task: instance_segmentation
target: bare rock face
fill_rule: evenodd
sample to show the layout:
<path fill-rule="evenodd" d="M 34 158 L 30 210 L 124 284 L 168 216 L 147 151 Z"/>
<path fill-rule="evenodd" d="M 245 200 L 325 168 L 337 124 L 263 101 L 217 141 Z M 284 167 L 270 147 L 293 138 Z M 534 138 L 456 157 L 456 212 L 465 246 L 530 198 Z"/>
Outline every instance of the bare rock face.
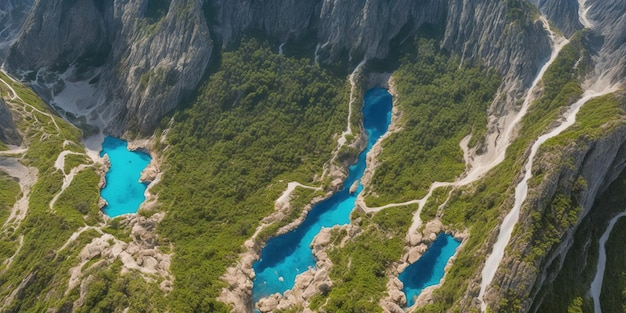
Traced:
<path fill-rule="evenodd" d="M 259 30 L 276 40 L 315 49 L 315 59 L 322 63 L 332 63 L 342 60 L 354 65 L 364 58 L 386 58 L 395 42 L 409 38 L 425 23 L 444 29 L 443 47 L 462 56 L 464 61 L 479 61 L 498 70 L 515 93 L 528 87 L 539 67 L 549 54 L 549 43 L 544 28 L 531 21 L 516 23 L 506 18 L 508 9 L 504 1 L 492 0 L 468 1 L 454 0 L 446 2 L 433 0 L 421 1 L 364 1 L 317 0 L 313 1 L 277 0 L 262 1 L 240 0 L 231 1 L 173 0 L 166 7 L 154 9 L 157 4 L 169 2 L 149 0 L 84 1 L 50 0 L 35 2 L 23 30 L 9 51 L 4 66 L 11 72 L 36 71 L 42 68 L 62 70 L 73 64 L 80 70 L 96 67 L 100 68 L 95 87 L 101 95 L 103 120 L 108 121 L 107 132 L 117 135 L 130 129 L 148 135 L 160 118 L 183 101 L 196 89 L 207 70 L 214 48 L 234 43 L 249 30 Z"/>
<path fill-rule="evenodd" d="M 56 0 L 52 1 L 38 1 L 34 4 L 31 12 L 25 23 L 22 33 L 19 38 L 9 50 L 7 57 L 6 64 L 10 70 L 19 67 L 23 69 L 37 69 L 45 67 L 65 67 L 81 58 L 93 57 L 97 55 L 106 55 L 110 49 L 110 34 L 106 27 L 101 5 L 97 6 L 94 0 L 81 1 L 63 0 Z M 26 64 L 26 68 L 20 66 Z"/>
<path fill-rule="evenodd" d="M 5 102 L 0 98 L 0 141 L 1 141 L 7 144 L 16 145 L 21 145 L 22 139 L 19 133 L 15 127 L 11 113 L 7 107 Z"/>
<path fill-rule="evenodd" d="M 560 151 L 548 151 L 538 157 L 539 163 L 534 169 L 544 172 L 544 178 L 540 184 L 530 189 L 528 198 L 520 214 L 519 231 L 511 239 L 508 251 L 515 251 L 516 255 L 506 253 L 491 285 L 499 287 L 488 289 L 485 298 L 489 303 L 498 304 L 500 299 L 520 298 L 523 312 L 529 311 L 541 287 L 556 277 L 552 273 L 558 272 L 566 255 L 574 240 L 573 236 L 582 219 L 588 214 L 596 198 L 626 167 L 626 128 L 622 125 L 606 136 L 592 141 L 583 138 Z M 575 205 L 581 208 L 573 225 L 564 228 L 557 226 L 558 236 L 561 240 L 545 250 L 543 254 L 537 255 L 532 242 L 526 238 L 536 230 L 533 230 L 531 214 L 535 212 L 546 214 L 552 199 L 556 194 L 566 192 L 565 196 L 577 199 Z M 563 165 L 555 167 L 550 164 L 557 164 L 560 158 L 567 158 L 572 161 L 572 166 Z M 583 179 L 585 184 L 577 183 Z"/>
<path fill-rule="evenodd" d="M 14 41 L 22 27 L 22 25 L 27 17 L 34 0 L 5 0 L 0 2 L 0 59 L 4 58 L 11 43 Z"/>
<path fill-rule="evenodd" d="M 556 25 L 561 32 L 568 38 L 573 35 L 574 32 L 583 28 L 583 25 L 580 23 L 578 15 L 579 9 L 579 4 L 577 0 L 553 0 L 549 1 L 543 0 L 530 0 L 539 10 L 543 14 Z"/>
<path fill-rule="evenodd" d="M 147 134 L 152 130 L 160 118 L 175 107 L 195 90 L 206 70 L 212 53 L 212 41 L 204 14 L 202 0 L 173 0 L 165 11 L 154 9 L 152 2 L 147 0 L 135 1 L 121 0 L 104 2 L 93 0 L 82 1 L 62 0 L 36 1 L 18 40 L 11 47 L 5 62 L 6 69 L 13 72 L 45 69 L 63 72 L 69 65 L 76 65 L 79 71 L 92 67 L 99 67 L 101 71 L 96 87 L 108 108 L 101 113 L 103 119 L 109 121 L 106 131 L 117 136 L 128 129 Z"/>
<path fill-rule="evenodd" d="M 205 72 L 212 54 L 213 44 L 203 11 L 203 0 L 187 0 L 171 1 L 166 15 L 155 17 L 146 17 L 150 1 L 115 1 L 112 26 L 121 28 L 115 34 L 112 52 L 102 82 L 104 90 L 109 91 L 106 98 L 120 106 L 120 112 L 114 125 L 121 124 L 129 128 L 135 128 L 143 133 L 149 133 L 160 118 L 175 107 L 195 90 Z M 113 125 L 108 131 L 115 131 Z"/>

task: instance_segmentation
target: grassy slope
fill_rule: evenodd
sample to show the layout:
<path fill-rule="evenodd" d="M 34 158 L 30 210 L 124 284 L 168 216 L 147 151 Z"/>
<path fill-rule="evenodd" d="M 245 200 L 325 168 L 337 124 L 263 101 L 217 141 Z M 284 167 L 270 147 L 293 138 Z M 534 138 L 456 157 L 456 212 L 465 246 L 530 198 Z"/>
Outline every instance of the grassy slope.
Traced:
<path fill-rule="evenodd" d="M 0 223 L 4 223 L 6 219 L 9 215 L 9 212 L 13 205 L 16 201 L 21 193 L 19 185 L 13 178 L 4 173 L 0 171 Z"/>
<path fill-rule="evenodd" d="M 75 260 L 71 258 L 77 251 L 66 251 L 60 255 L 56 255 L 55 249 L 61 246 L 74 230 L 83 225 L 82 216 L 77 219 L 71 208 L 62 208 L 50 213 L 49 202 L 59 189 L 62 182 L 62 174 L 54 169 L 53 163 L 59 153 L 63 150 L 62 145 L 64 140 L 80 142 L 80 132 L 50 112 L 45 104 L 29 89 L 17 83 L 13 83 L 2 73 L 0 77 L 11 84 L 23 101 L 16 99 L 9 102 L 20 117 L 16 124 L 25 135 L 25 143 L 29 148 L 22 162 L 39 170 L 39 179 L 32 188 L 28 213 L 18 228 L 13 231 L 5 232 L 0 240 L 3 245 L 12 244 L 11 254 L 15 253 L 17 237 L 24 235 L 24 245 L 13 261 L 12 265 L 0 278 L 0 296 L 6 296 L 13 291 L 22 280 L 32 274 L 32 278 L 24 290 L 11 304 L 6 310 L 11 311 L 34 311 L 54 306 L 59 303 L 49 298 L 43 299 L 37 296 L 45 291 L 55 295 L 55 299 L 61 298 L 66 285 L 61 282 L 68 280 L 66 272 Z M 91 195 L 97 197 L 97 187 L 90 191 L 81 189 L 80 193 L 85 196 Z M 97 205 L 97 200 L 90 204 Z M 80 183 L 80 177 L 75 183 Z"/>

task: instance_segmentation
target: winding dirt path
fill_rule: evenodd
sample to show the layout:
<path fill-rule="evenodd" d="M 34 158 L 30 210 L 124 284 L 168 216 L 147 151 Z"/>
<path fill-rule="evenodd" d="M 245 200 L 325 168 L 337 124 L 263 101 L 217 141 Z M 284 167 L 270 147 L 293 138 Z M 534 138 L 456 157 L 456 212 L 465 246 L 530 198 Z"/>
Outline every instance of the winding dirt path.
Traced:
<path fill-rule="evenodd" d="M 12 101 L 18 100 L 23 104 L 25 108 L 24 108 L 26 111 L 26 107 L 30 107 L 32 110 L 36 111 L 41 114 L 50 118 L 50 119 L 53 123 L 58 131 L 60 132 L 60 128 L 56 122 L 56 121 L 53 116 L 48 113 L 44 112 L 29 104 L 19 97 L 19 96 L 12 86 L 4 80 L 5 79 L 0 78 L 0 82 L 4 83 L 11 91 L 14 94 L 11 98 Z M 6 72 L 2 71 L 6 76 L 10 79 L 15 82 Z"/>

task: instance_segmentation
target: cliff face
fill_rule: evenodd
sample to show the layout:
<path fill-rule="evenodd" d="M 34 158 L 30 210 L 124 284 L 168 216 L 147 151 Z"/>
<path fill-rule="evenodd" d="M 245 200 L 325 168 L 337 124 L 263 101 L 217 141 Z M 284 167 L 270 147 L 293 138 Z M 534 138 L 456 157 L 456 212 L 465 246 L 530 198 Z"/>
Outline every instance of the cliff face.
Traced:
<path fill-rule="evenodd" d="M 212 52 L 212 42 L 202 9 L 203 1 L 173 1 L 169 4 L 159 6 L 148 1 L 118 1 L 114 2 L 56 0 L 36 2 L 19 39 L 10 49 L 4 65 L 9 71 L 17 73 L 21 70 L 37 70 L 44 68 L 63 71 L 70 65 L 77 65 L 79 70 L 91 67 L 100 67 L 101 76 L 96 86 L 107 107 L 100 116 L 109 125 L 108 132 L 119 135 L 125 129 L 131 127 L 146 133 L 154 127 L 159 118 L 172 109 L 194 90 L 203 76 Z"/>
<path fill-rule="evenodd" d="M 34 0 L 6 0 L 1 2 L 0 3 L 0 59 L 4 59 L 7 51 L 10 45 L 18 35 L 24 21 L 27 17 Z"/>
<path fill-rule="evenodd" d="M 28 69 L 38 69 L 44 67 L 65 67 L 81 58 L 102 54 L 106 55 L 110 47 L 101 11 L 95 5 L 93 0 L 83 1 L 69 1 L 36 1 L 30 14 L 25 22 L 23 32 L 15 43 L 9 49 L 7 57 L 7 65 L 9 70 L 15 69 L 17 64 L 28 64 Z M 60 15 L 59 12 L 68 12 Z"/>
<path fill-rule="evenodd" d="M 519 223 L 514 232 L 502 262 L 492 283 L 493 289 L 488 289 L 485 300 L 497 309 L 500 302 L 505 299 L 511 303 L 512 299 L 518 299 L 521 311 L 527 311 L 540 306 L 535 299 L 543 286 L 555 279 L 574 240 L 574 235 L 584 218 L 589 215 L 595 201 L 626 167 L 626 127 L 623 122 L 623 117 L 615 116 L 617 124 L 608 123 L 602 126 L 604 131 L 601 136 L 581 137 L 560 151 L 550 151 L 536 157 L 539 164 L 533 168 L 533 175 L 543 175 L 540 184 L 529 188 L 529 196 L 520 214 Z M 583 84 L 584 89 L 597 91 L 622 81 L 624 76 L 626 45 L 624 32 L 615 30 L 626 28 L 626 4 L 618 1 L 588 1 L 583 9 L 588 9 L 585 22 L 590 29 L 585 30 L 594 65 Z M 564 206 L 563 198 L 572 200 L 562 215 L 555 216 L 558 206 Z M 619 98 L 621 108 L 625 106 L 623 94 Z M 559 0 L 552 3 L 543 3 L 543 8 L 548 8 Z M 574 28 L 576 22 L 569 25 Z"/>
<path fill-rule="evenodd" d="M 530 0 L 539 10 L 543 14 L 567 37 L 572 36 L 574 32 L 583 28 L 583 26 L 579 20 L 579 4 L 577 0 Z"/>
<path fill-rule="evenodd" d="M 217 61 L 216 51 L 235 42 L 248 31 L 258 31 L 279 42 L 305 43 L 317 48 L 310 54 L 318 62 L 328 64 L 345 60 L 354 65 L 363 59 L 384 58 L 389 55 L 392 44 L 410 38 L 425 22 L 443 30 L 442 47 L 461 56 L 461 62 L 480 63 L 496 69 L 503 78 L 503 97 L 490 111 L 497 118 L 507 115 L 519 101 L 550 54 L 550 39 L 538 16 L 545 15 L 567 38 L 584 27 L 595 26 L 591 35 L 597 42 L 594 58 L 597 71 L 589 74 L 593 81 L 615 82 L 626 75 L 626 32 L 618 30 L 626 29 L 626 2 L 619 0 L 587 0 L 583 9 L 576 0 L 531 0 L 533 7 L 524 1 L 478 0 L 473 1 L 453 0 L 442 1 L 328 0 L 297 1 L 293 0 L 116 0 L 112 1 L 38 0 L 34 2 L 13 0 L 0 3 L 0 25 L 4 30 L 0 35 L 0 58 L 3 54 L 2 43 L 13 43 L 5 59 L 5 67 L 11 72 L 47 70 L 61 72 L 69 68 L 76 69 L 75 79 L 90 79 L 101 101 L 98 119 L 104 120 L 105 132 L 118 135 L 128 130 L 149 134 L 161 118 L 191 95 L 206 75 L 210 64 Z M 536 167 L 546 174 L 542 181 L 532 188 L 521 214 L 519 228 L 513 235 L 506 255 L 494 280 L 485 298 L 490 303 L 500 303 L 501 299 L 518 298 L 522 310 L 529 310 L 540 287 L 552 278 L 572 243 L 573 234 L 581 219 L 589 212 L 596 197 L 623 170 L 626 159 L 626 128 L 622 125 L 598 138 L 582 139 L 556 154 L 549 155 Z M 556 229 L 559 241 L 548 244 L 543 255 L 536 256 L 536 243 L 527 239 L 538 231 L 533 228 L 533 213 L 549 214 L 550 200 L 558 195 L 575 199 L 581 208 L 572 224 Z M 4 103 L 0 102 L 0 140 L 13 144 L 20 142 Z M 470 290 L 463 308 L 476 307 L 475 296 Z M 579 12 L 588 8 L 587 21 L 581 22 Z M 22 19 L 26 21 L 18 37 L 17 32 Z M 585 189 L 576 184 L 579 178 L 585 181 Z M 552 166 L 568 159 L 567 166 Z M 21 14 L 33 4 L 29 15 Z"/>
<path fill-rule="evenodd" d="M 21 137 L 17 131 L 10 112 L 5 103 L 4 100 L 0 99 L 0 141 L 1 141 L 7 144 L 16 145 L 20 145 L 22 140 Z"/>
<path fill-rule="evenodd" d="M 453 0 L 448 2 L 434 1 L 353 1 L 321 0 L 302 3 L 293 0 L 249 1 L 156 0 L 100 2 L 93 0 L 84 1 L 53 0 L 35 2 L 22 33 L 10 50 L 4 66 L 14 74 L 24 70 L 64 70 L 69 65 L 78 65 L 79 69 L 99 66 L 101 73 L 96 87 L 104 99 L 101 117 L 109 126 L 107 131 L 116 135 L 130 128 L 146 133 L 153 129 L 158 119 L 181 103 L 198 85 L 212 58 L 215 43 L 229 46 L 249 30 L 259 30 L 280 42 L 292 41 L 316 41 L 315 59 L 325 64 L 347 59 L 354 65 L 364 58 L 385 58 L 389 53 L 391 41 L 410 38 L 424 22 L 445 27 L 444 48 L 463 56 L 464 61 L 480 61 L 499 70 L 513 94 L 529 86 L 540 65 L 549 56 L 549 45 L 544 28 L 532 21 L 516 24 L 507 18 L 507 6 L 502 1 L 486 0 L 470 2 Z"/>
<path fill-rule="evenodd" d="M 566 255 L 573 243 L 575 233 L 583 218 L 589 214 L 595 200 L 626 166 L 626 126 L 623 124 L 597 140 L 581 138 L 559 151 L 547 150 L 536 158 L 542 161 L 533 168 L 534 175 L 544 175 L 540 184 L 529 189 L 529 195 L 520 215 L 519 223 L 508 246 L 506 254 L 492 283 L 496 288 L 489 289 L 484 300 L 493 304 L 492 309 L 496 309 L 503 299 L 511 300 L 520 299 L 521 312 L 526 312 L 533 306 L 539 306 L 535 303 L 535 298 L 543 285 L 553 280 L 561 267 Z M 566 208 L 558 208 L 554 199 L 559 197 L 563 199 L 576 199 Z M 554 242 L 546 241 L 548 237 L 558 240 Z M 560 209 L 564 209 L 564 213 L 556 213 Z M 571 226 L 566 220 L 570 217 Z M 553 217 L 558 222 L 550 221 Z M 543 229 L 537 228 L 539 224 Z"/>

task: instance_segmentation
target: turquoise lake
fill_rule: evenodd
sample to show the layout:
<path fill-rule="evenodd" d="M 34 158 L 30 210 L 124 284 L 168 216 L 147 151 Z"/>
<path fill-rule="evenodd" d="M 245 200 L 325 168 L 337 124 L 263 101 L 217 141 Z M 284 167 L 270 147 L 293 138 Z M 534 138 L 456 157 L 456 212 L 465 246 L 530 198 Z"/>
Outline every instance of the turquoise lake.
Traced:
<path fill-rule="evenodd" d="M 145 199 L 144 193 L 147 187 L 147 185 L 139 181 L 142 172 L 151 161 L 150 155 L 139 151 L 129 151 L 127 147 L 127 142 L 113 137 L 105 137 L 100 154 L 102 158 L 106 153 L 110 159 L 111 166 L 106 175 L 106 185 L 101 191 L 101 195 L 108 203 L 103 209 L 105 214 L 111 217 L 115 217 L 123 214 L 136 213 L 140 205 Z"/>
<path fill-rule="evenodd" d="M 439 284 L 444 275 L 444 270 L 448 261 L 455 253 L 460 243 L 451 236 L 446 234 L 440 234 L 421 258 L 414 263 L 408 266 L 399 276 L 400 281 L 404 284 L 403 291 L 407 298 L 407 306 L 412 306 L 416 298 L 422 291 L 426 287 Z"/>
<path fill-rule="evenodd" d="M 296 276 L 315 266 L 315 260 L 310 245 L 313 239 L 323 227 L 331 227 L 335 225 L 344 225 L 350 223 L 350 215 L 355 206 L 356 198 L 363 188 L 360 184 L 354 194 L 349 193 L 350 186 L 363 175 L 366 165 L 366 154 L 380 137 L 386 133 L 391 120 L 392 98 L 386 89 L 377 88 L 367 92 L 364 97 L 363 113 L 364 119 L 363 124 L 368 137 L 367 147 L 360 153 L 357 163 L 349 167 L 349 175 L 344 182 L 344 188 L 327 199 L 314 206 L 302 224 L 293 231 L 271 239 L 267 243 L 263 249 L 259 260 L 253 264 L 256 276 L 253 282 L 252 298 L 255 303 L 262 298 L 278 292 L 282 293 L 293 288 Z"/>

